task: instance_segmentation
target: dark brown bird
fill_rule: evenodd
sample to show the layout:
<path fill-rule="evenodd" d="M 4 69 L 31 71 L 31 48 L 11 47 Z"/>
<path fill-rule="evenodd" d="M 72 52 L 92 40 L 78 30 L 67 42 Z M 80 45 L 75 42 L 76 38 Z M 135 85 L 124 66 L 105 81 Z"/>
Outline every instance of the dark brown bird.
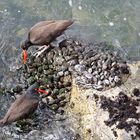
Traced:
<path fill-rule="evenodd" d="M 4 118 L 0 120 L 0 125 L 1 127 L 5 125 L 10 124 L 13 122 L 26 118 L 30 115 L 37 109 L 39 101 L 39 94 L 36 90 L 39 86 L 40 85 L 36 83 L 34 84 L 28 88 L 26 94 L 21 95 L 20 97 L 15 100 L 15 101 L 10 107 L 8 111 L 4 117 Z"/>
<path fill-rule="evenodd" d="M 73 25 L 73 21 L 69 20 L 52 20 L 50 21 L 42 21 L 36 24 L 32 27 L 31 28 L 28 33 L 28 35 L 26 39 L 26 40 L 21 43 L 21 47 L 24 51 L 25 56 L 27 55 L 26 52 L 26 51 L 29 47 L 33 45 L 37 45 L 41 46 L 44 45 L 48 45 L 64 32 L 72 23 Z M 47 47 L 49 46 L 45 46 L 43 50 L 44 51 L 49 48 Z M 26 60 L 26 57 L 25 58 Z"/>

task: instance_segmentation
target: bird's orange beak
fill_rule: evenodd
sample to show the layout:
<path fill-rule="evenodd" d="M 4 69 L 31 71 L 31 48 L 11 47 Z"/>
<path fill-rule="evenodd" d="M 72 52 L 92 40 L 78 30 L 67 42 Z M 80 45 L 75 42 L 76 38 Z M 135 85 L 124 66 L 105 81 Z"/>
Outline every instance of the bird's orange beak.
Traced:
<path fill-rule="evenodd" d="M 36 91 L 46 94 L 48 94 L 48 92 L 40 89 L 35 89 Z"/>
<path fill-rule="evenodd" d="M 27 51 L 25 50 L 23 50 L 23 54 L 24 64 L 26 64 L 27 58 Z"/>

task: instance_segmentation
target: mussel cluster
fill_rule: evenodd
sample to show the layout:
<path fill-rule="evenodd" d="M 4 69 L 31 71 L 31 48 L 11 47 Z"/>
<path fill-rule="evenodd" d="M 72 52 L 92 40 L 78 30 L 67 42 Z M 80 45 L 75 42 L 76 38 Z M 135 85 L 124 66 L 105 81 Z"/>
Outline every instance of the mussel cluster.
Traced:
<path fill-rule="evenodd" d="M 66 68 L 62 70 L 63 69 L 59 69 L 59 71 L 56 66 L 54 64 L 52 60 L 50 54 L 53 52 L 50 52 L 45 55 L 40 56 L 42 57 L 35 58 L 34 56 L 30 56 L 26 66 L 24 64 L 23 68 L 24 67 L 22 71 L 23 75 L 22 75 L 21 79 L 24 83 L 26 89 L 29 85 L 31 85 L 37 81 L 40 81 L 41 85 L 40 84 L 40 89 L 45 90 L 49 93 L 47 94 L 42 94 L 41 97 L 43 98 L 43 102 L 46 103 L 49 108 L 53 110 L 62 114 L 64 112 L 62 108 L 63 107 L 64 107 L 69 100 L 69 98 L 71 87 L 71 74 Z"/>
<path fill-rule="evenodd" d="M 44 100 L 52 109 L 56 110 L 60 107 L 64 107 L 69 98 L 71 88 L 72 76 L 74 77 L 76 82 L 80 87 L 87 88 L 93 88 L 97 90 L 101 90 L 119 85 L 123 82 L 122 79 L 124 75 L 130 74 L 129 68 L 125 61 L 122 60 L 117 54 L 115 55 L 106 49 L 107 45 L 106 43 L 94 44 L 88 44 L 88 45 L 72 39 L 68 39 L 61 42 L 58 47 L 54 47 L 49 51 L 36 58 L 31 53 L 28 60 L 27 65 L 24 65 L 22 71 L 23 75 L 21 77 L 21 81 L 24 81 L 24 85 L 27 87 L 37 81 L 41 82 L 40 88 L 49 92 L 48 96 L 47 94 L 42 96 L 46 98 Z"/>
<path fill-rule="evenodd" d="M 140 112 L 139 114 L 137 107 L 138 109 L 140 98 L 140 91 L 138 88 L 134 88 L 130 97 L 126 95 L 128 94 L 124 92 L 123 91 L 119 92 L 118 96 L 113 100 L 110 98 L 104 96 L 99 96 L 95 94 L 94 97 L 96 101 L 97 104 L 100 103 L 100 106 L 103 110 L 108 111 L 109 115 L 109 116 L 108 120 L 105 120 L 104 123 L 108 126 L 113 128 L 114 127 L 116 131 L 116 127 L 118 129 L 123 129 L 127 131 L 127 132 L 132 131 L 132 128 L 135 132 L 136 133 L 131 135 L 132 139 L 135 139 L 136 137 L 140 137 L 140 122 L 139 124 Z M 117 132 L 112 129 L 115 136 L 117 137 Z"/>
<path fill-rule="evenodd" d="M 94 44 L 90 44 L 86 45 L 79 42 L 70 40 L 65 40 L 67 41 L 63 41 L 60 45 L 62 53 L 67 65 L 69 70 L 75 78 L 77 84 L 82 87 L 87 88 L 93 88 L 97 90 L 101 90 L 117 86 L 115 85 L 120 85 L 123 81 L 124 77 L 129 76 L 130 72 L 129 68 L 126 62 L 120 57 L 118 53 L 113 52 L 109 51 L 108 46 L 110 46 L 106 43 Z"/>

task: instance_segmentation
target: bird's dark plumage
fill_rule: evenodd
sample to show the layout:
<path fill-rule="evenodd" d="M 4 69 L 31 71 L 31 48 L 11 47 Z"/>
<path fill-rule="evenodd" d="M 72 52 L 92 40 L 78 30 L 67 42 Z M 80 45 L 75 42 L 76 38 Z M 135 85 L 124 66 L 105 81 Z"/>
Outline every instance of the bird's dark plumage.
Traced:
<path fill-rule="evenodd" d="M 26 118 L 36 110 L 38 106 L 39 100 L 39 94 L 35 89 L 39 87 L 40 86 L 36 83 L 34 84 L 28 88 L 26 94 L 21 95 L 20 97 L 15 100 L 15 101 L 10 107 L 8 111 L 4 117 L 4 118 L 0 120 L 0 126 L 3 126 L 19 120 L 22 119 Z"/>
<path fill-rule="evenodd" d="M 28 35 L 25 41 L 21 43 L 21 47 L 22 49 L 26 49 L 26 50 L 32 45 L 37 45 L 41 46 L 43 45 L 47 45 L 49 44 L 59 36 L 72 24 L 73 24 L 73 21 L 71 20 L 53 20 L 49 21 L 42 21 L 38 23 L 31 27 L 31 28 L 28 33 Z"/>

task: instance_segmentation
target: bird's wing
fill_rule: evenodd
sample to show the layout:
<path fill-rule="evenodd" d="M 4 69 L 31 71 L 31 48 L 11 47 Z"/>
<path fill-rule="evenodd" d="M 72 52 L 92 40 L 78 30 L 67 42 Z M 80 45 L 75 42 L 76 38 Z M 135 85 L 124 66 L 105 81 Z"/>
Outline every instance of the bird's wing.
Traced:
<path fill-rule="evenodd" d="M 29 114 L 34 112 L 38 105 L 39 100 L 37 99 L 30 99 L 26 98 L 26 100 L 24 97 L 24 100 L 20 98 L 20 99 L 18 98 L 11 106 L 8 111 L 4 118 L 6 124 L 8 124 L 20 119 L 25 118 L 29 115 Z"/>
<path fill-rule="evenodd" d="M 6 117 L 7 115 L 8 117 L 10 113 L 15 111 L 12 110 L 15 110 L 13 109 L 20 105 L 20 102 L 21 104 L 24 100 L 23 101 L 25 94 L 24 94 L 22 95 L 13 102 L 8 110 L 8 111 L 5 116 Z"/>
<path fill-rule="evenodd" d="M 43 26 L 45 26 L 54 22 L 56 21 L 54 20 L 51 20 L 47 21 L 41 21 L 37 23 L 30 28 L 30 31 L 34 30 L 36 28 Z"/>
<path fill-rule="evenodd" d="M 13 114 L 15 112 L 16 113 L 16 112 L 23 112 L 27 110 L 29 110 L 30 111 L 32 109 L 32 107 L 34 108 L 35 105 L 35 109 L 37 107 L 39 100 L 35 98 L 26 98 L 16 107 L 18 109 L 13 111 Z M 17 110 L 19 110 L 17 111 Z"/>
<path fill-rule="evenodd" d="M 57 37 L 63 33 L 63 31 L 67 29 L 67 27 L 69 27 L 73 22 L 74 21 L 66 20 L 59 20 L 54 22 L 53 22 L 49 24 L 43 26 L 39 26 L 30 31 L 30 39 L 31 43 L 38 45 L 38 44 L 41 45 L 45 45 L 45 44 L 47 45 Z"/>
<path fill-rule="evenodd" d="M 37 23 L 34 26 L 31 27 L 28 33 L 28 38 L 30 41 L 32 41 L 30 40 L 31 39 L 30 36 L 32 36 L 32 33 L 34 34 L 34 32 L 36 32 L 36 29 L 38 29 L 38 28 L 40 29 L 40 27 L 42 27 L 50 24 L 56 21 L 55 20 L 49 20 L 49 21 L 41 21 Z M 37 30 L 38 31 L 38 30 Z"/>
<path fill-rule="evenodd" d="M 56 22 L 51 24 L 49 30 L 50 28 L 50 31 L 53 37 L 54 36 L 56 37 L 62 34 L 69 26 L 73 24 L 73 21 L 71 20 L 59 20 L 61 21 L 56 21 Z"/>
<path fill-rule="evenodd" d="M 47 41 L 48 43 L 51 39 L 51 37 L 48 31 L 48 26 L 46 25 L 47 26 L 43 26 L 36 28 L 30 32 L 30 42 L 34 44 L 35 45 L 39 45 L 37 44 L 41 45 L 45 45 L 46 44 L 47 45 L 48 44 Z"/>

